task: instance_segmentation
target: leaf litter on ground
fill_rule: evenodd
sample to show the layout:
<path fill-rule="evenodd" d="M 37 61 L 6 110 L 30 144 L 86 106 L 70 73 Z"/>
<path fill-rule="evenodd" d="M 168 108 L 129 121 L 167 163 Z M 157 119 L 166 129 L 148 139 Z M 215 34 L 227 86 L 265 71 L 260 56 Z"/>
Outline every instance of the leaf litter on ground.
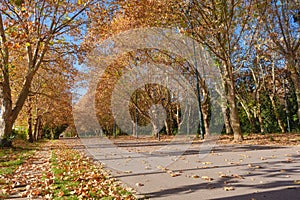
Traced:
<path fill-rule="evenodd" d="M 60 141 L 50 141 L 43 145 L 42 150 L 38 150 L 31 156 L 11 174 L 1 175 L 1 182 L 6 183 L 3 185 L 0 184 L 0 198 L 15 198 L 19 197 L 34 198 L 41 197 L 45 199 L 70 199 L 122 199 L 136 199 L 133 193 L 133 189 L 129 188 L 113 177 L 104 169 L 102 164 L 94 162 L 83 153 L 69 147 Z"/>

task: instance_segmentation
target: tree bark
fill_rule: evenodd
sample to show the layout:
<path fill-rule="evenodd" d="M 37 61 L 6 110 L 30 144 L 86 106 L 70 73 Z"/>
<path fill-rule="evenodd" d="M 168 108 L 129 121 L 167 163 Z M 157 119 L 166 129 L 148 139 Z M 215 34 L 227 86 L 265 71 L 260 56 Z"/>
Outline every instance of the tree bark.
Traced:
<path fill-rule="evenodd" d="M 43 134 L 42 129 L 43 128 L 42 121 L 42 117 L 40 117 L 38 127 L 38 135 L 40 138 L 41 140 L 43 138 Z"/>
<path fill-rule="evenodd" d="M 138 135 L 137 136 L 137 131 L 136 127 L 137 125 L 133 120 L 131 121 L 132 125 L 132 132 L 133 136 L 137 137 Z"/>
<path fill-rule="evenodd" d="M 177 133 L 180 133 L 181 125 L 182 124 L 180 118 L 180 108 L 179 104 L 176 104 L 176 112 L 175 116 L 176 116 L 177 129 Z"/>
<path fill-rule="evenodd" d="M 152 121 L 151 120 L 152 128 L 153 128 L 152 131 L 152 136 L 157 137 L 158 137 L 159 132 L 158 127 L 156 122 Z"/>
<path fill-rule="evenodd" d="M 275 94 L 271 94 L 269 95 L 271 102 L 274 112 L 275 116 L 277 119 L 277 121 L 282 133 L 286 132 L 285 131 L 284 124 L 280 117 L 280 116 L 278 112 L 278 108 L 274 98 L 275 98 L 274 95 Z"/>
<path fill-rule="evenodd" d="M 202 106 L 203 122 L 204 127 L 206 136 L 209 136 L 210 135 L 209 126 L 209 104 L 205 103 L 203 103 Z"/>
<path fill-rule="evenodd" d="M 237 94 L 237 97 L 241 105 L 246 113 L 248 120 L 251 126 L 250 131 L 251 129 L 251 133 L 255 132 L 255 123 L 253 115 L 249 107 L 250 106 L 247 106 L 245 101 L 243 101 L 243 99 L 239 96 Z"/>
<path fill-rule="evenodd" d="M 234 136 L 234 141 L 236 141 L 238 142 L 243 140 L 243 138 L 240 126 L 240 122 L 238 114 L 238 110 L 236 102 L 236 98 L 235 87 L 233 72 L 232 73 L 233 67 L 228 63 L 224 63 L 225 81 L 227 87 L 226 88 L 226 97 L 229 104 L 230 114 L 230 122 L 231 126 Z"/>
<path fill-rule="evenodd" d="M 230 134 L 232 133 L 231 129 L 230 122 L 229 118 L 228 113 L 227 101 L 225 97 L 220 97 L 222 98 L 221 103 L 221 108 L 223 116 L 225 126 L 225 130 L 226 134 Z"/>
<path fill-rule="evenodd" d="M 300 77 L 299 79 L 300 74 L 298 73 L 295 61 L 289 61 L 289 67 L 288 67 L 291 73 L 291 75 L 290 76 L 292 81 L 294 85 L 296 97 L 297 103 L 298 108 L 297 109 L 298 123 L 300 123 Z"/>
<path fill-rule="evenodd" d="M 34 139 L 32 129 L 32 107 L 31 98 L 29 98 L 28 101 L 27 117 L 28 133 L 29 138 L 29 142 L 33 143 Z"/>
<path fill-rule="evenodd" d="M 256 111 L 260 127 L 260 132 L 263 133 L 265 132 L 264 127 L 264 123 L 261 112 L 261 103 L 260 96 L 260 92 L 259 90 L 256 98 L 257 100 L 257 109 Z"/>
<path fill-rule="evenodd" d="M 39 115 L 35 118 L 34 127 L 34 133 L 33 131 L 34 135 L 33 133 L 34 137 L 34 140 L 37 141 L 38 139 L 38 132 L 39 120 L 40 116 Z"/>
<path fill-rule="evenodd" d="M 0 37 L 1 61 L 0 65 L 1 73 L 2 77 L 0 83 L 0 96 L 1 110 L 0 115 L 1 113 L 0 120 L 0 145 L 3 146 L 12 146 L 12 144 L 9 138 L 11 135 L 13 126 L 13 122 L 11 118 L 12 104 L 11 95 L 11 91 L 9 77 L 9 53 L 8 48 L 5 44 L 7 41 L 3 24 L 2 13 L 0 13 Z"/>
<path fill-rule="evenodd" d="M 167 118 L 164 122 L 166 131 L 167 136 L 168 135 L 170 135 L 170 131 L 168 123 L 168 122 Z"/>
<path fill-rule="evenodd" d="M 210 134 L 209 126 L 210 124 L 209 114 L 210 106 L 210 97 L 207 86 L 205 82 L 205 79 L 204 81 L 202 77 L 201 80 L 200 78 L 202 84 L 201 85 L 203 89 L 202 88 L 203 102 L 201 103 L 201 107 L 203 119 L 204 133 L 205 131 L 206 136 L 209 136 Z"/>

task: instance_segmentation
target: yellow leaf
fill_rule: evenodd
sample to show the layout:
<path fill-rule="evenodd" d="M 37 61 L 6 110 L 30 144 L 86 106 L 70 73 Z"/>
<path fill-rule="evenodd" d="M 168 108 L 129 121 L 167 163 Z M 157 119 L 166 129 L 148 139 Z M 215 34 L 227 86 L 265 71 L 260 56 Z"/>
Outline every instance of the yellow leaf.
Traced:
<path fill-rule="evenodd" d="M 213 179 L 213 178 L 206 176 L 205 176 L 200 177 L 204 180 L 208 181 L 212 181 Z"/>
<path fill-rule="evenodd" d="M 208 165 L 212 164 L 212 162 L 201 162 L 203 163 L 201 164 Z"/>
<path fill-rule="evenodd" d="M 294 183 L 296 184 L 300 184 L 300 180 L 295 180 Z"/>
<path fill-rule="evenodd" d="M 226 191 L 230 191 L 234 190 L 234 187 L 224 187 L 225 192 Z"/>
<path fill-rule="evenodd" d="M 60 197 L 64 196 L 64 192 L 62 191 L 61 191 L 56 195 L 59 197 Z"/>

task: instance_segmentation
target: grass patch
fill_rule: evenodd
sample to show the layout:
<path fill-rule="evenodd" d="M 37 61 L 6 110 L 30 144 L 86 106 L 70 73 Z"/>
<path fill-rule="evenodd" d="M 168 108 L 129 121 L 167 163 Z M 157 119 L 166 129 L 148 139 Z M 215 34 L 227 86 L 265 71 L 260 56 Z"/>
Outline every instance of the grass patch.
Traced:
<path fill-rule="evenodd" d="M 0 148 L 0 197 L 5 197 L 5 196 L 1 191 L 3 187 L 7 184 L 4 176 L 8 176 L 14 173 L 14 171 L 28 159 L 35 151 L 40 145 L 40 143 L 35 143 L 33 144 L 23 140 L 22 140 L 17 139 L 13 141 L 13 147 L 11 148 Z"/>
<path fill-rule="evenodd" d="M 37 143 L 33 144 L 22 140 L 15 140 L 13 144 L 14 148 L 0 148 L 0 174 L 3 175 L 12 174 L 16 168 L 20 165 L 24 163 L 24 161 L 29 158 L 28 157 L 34 153 L 34 152 L 38 147 Z"/>
<path fill-rule="evenodd" d="M 121 187 L 119 182 L 107 174 L 101 165 L 96 165 L 89 159 L 75 150 L 64 147 L 66 148 L 56 149 L 52 151 L 51 163 L 51 170 L 53 174 L 53 178 L 54 182 L 51 184 L 49 192 L 53 195 L 53 199 L 75 199 L 73 200 L 80 199 L 135 199 L 132 193 Z"/>

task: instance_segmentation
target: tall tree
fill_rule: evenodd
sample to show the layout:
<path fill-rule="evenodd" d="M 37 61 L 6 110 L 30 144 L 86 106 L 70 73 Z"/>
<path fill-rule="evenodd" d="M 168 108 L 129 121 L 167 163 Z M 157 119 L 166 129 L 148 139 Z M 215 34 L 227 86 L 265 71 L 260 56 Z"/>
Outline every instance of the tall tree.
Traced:
<path fill-rule="evenodd" d="M 237 62 L 241 54 L 247 53 L 247 51 L 244 47 L 250 48 L 250 46 L 243 46 L 242 41 L 245 34 L 251 28 L 250 23 L 251 17 L 248 13 L 252 11 L 252 1 L 228 0 L 207 0 L 203 1 L 187 1 L 190 3 L 182 5 L 182 13 L 188 26 L 186 28 L 188 32 L 192 33 L 195 39 L 201 43 L 210 51 L 217 62 L 224 83 L 226 94 L 226 98 L 229 104 L 231 128 L 234 134 L 234 141 L 240 141 L 243 139 L 241 131 L 236 97 L 235 84 L 235 70 L 237 70 L 241 67 L 241 63 Z"/>
<path fill-rule="evenodd" d="M 32 81 L 36 75 L 41 66 L 45 62 L 45 55 L 49 52 L 58 50 L 61 46 L 61 41 L 66 37 L 67 32 L 74 36 L 80 32 L 79 28 L 84 22 L 83 14 L 89 4 L 88 3 L 82 4 L 81 1 L 70 0 L 66 1 L 60 0 L 55 1 L 49 0 L 43 0 L 33 1 L 29 0 L 17 1 L 2 0 L 0 15 L 0 44 L 1 50 L 0 59 L 1 79 L 0 84 L 1 114 L 0 119 L 0 141 L 4 144 L 11 135 L 13 125 L 19 114 L 29 94 Z M 13 102 L 11 89 L 12 79 L 10 73 L 13 66 L 13 60 L 15 55 L 20 49 L 24 52 L 27 59 L 26 64 L 26 70 L 23 74 L 23 83 L 20 91 L 17 95 L 15 103 Z M 77 46 L 70 43 L 64 46 L 75 47 Z M 61 56 L 66 56 L 62 54 Z"/>
<path fill-rule="evenodd" d="M 297 112 L 298 120 L 299 122 L 300 118 L 300 80 L 299 75 L 300 61 L 299 57 L 300 57 L 299 51 L 300 47 L 300 37 L 299 33 L 300 27 L 300 5 L 299 1 L 295 0 L 280 0 L 276 1 L 272 0 L 257 0 L 256 4 L 257 8 L 260 12 L 260 20 L 265 26 L 265 30 L 269 37 L 271 41 L 269 48 L 275 53 L 281 54 L 284 58 L 286 66 L 290 73 L 291 79 L 294 85 L 298 108 Z"/>

